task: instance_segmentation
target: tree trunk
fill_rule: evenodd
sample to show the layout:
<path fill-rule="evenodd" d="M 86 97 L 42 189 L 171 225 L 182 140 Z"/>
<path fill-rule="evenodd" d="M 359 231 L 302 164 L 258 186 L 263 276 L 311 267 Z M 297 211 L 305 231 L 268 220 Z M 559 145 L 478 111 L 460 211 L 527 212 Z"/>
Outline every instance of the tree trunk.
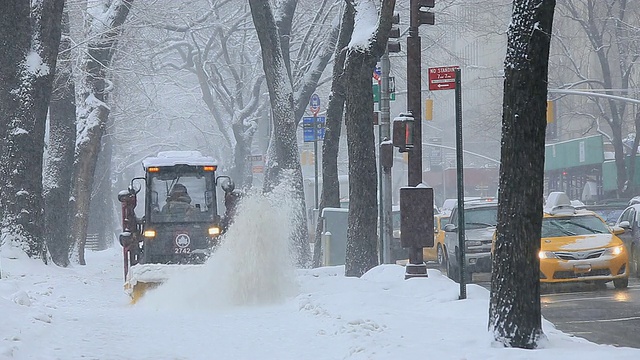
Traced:
<path fill-rule="evenodd" d="M 78 90 L 77 139 L 75 153 L 71 203 L 72 209 L 70 213 L 70 232 L 71 240 L 74 245 L 72 260 L 81 265 L 85 264 L 84 254 L 93 179 L 105 125 L 109 114 L 109 109 L 105 102 L 106 98 L 106 74 L 111 62 L 121 31 L 120 27 L 126 19 L 133 0 L 114 0 L 108 6 L 92 8 L 94 18 L 90 20 L 87 49 L 84 53 L 81 67 L 83 74 Z"/>
<path fill-rule="evenodd" d="M 373 94 L 371 84 L 371 79 L 377 59 L 369 53 L 351 49 L 348 54 L 345 66 L 346 98 L 346 112 L 345 123 L 346 127 L 349 162 L 349 207 L 345 272 L 346 276 L 360 276 L 370 269 L 378 265 L 377 242 L 377 174 L 375 154 L 375 143 L 373 121 Z"/>
<path fill-rule="evenodd" d="M 321 239 L 322 233 L 322 221 L 321 217 L 322 211 L 325 207 L 340 207 L 340 192 L 337 163 L 344 105 L 346 96 L 345 91 L 345 84 L 342 76 L 346 55 L 346 48 L 353 32 L 354 22 L 354 12 L 352 6 L 347 6 L 343 12 L 337 46 L 335 51 L 332 80 L 331 94 L 327 108 L 325 127 L 325 133 L 322 148 L 322 182 L 321 197 L 319 207 L 318 219 L 316 224 L 314 250 L 313 259 L 314 267 L 319 267 L 321 263 L 322 245 Z"/>
<path fill-rule="evenodd" d="M 112 171 L 111 167 L 113 148 L 113 134 L 109 133 L 104 133 L 102 140 L 101 149 L 99 154 L 93 181 L 93 188 L 91 196 L 88 229 L 88 233 L 97 234 L 97 249 L 101 250 L 106 248 L 113 243 L 113 230 L 118 225 L 114 226 L 113 209 L 113 200 L 117 198 L 116 194 L 112 193 L 111 177 Z M 108 129 L 113 129 L 112 125 L 113 121 L 109 121 Z"/>
<path fill-rule="evenodd" d="M 0 138 L 4 139 L 0 152 L 0 176 L 3 180 L 3 184 L 0 188 L 0 213 L 2 217 L 0 243 L 11 243 L 25 251 L 29 257 L 46 259 L 46 248 L 43 236 L 44 220 L 42 194 L 42 169 L 46 116 L 51 94 L 52 85 L 61 33 L 60 26 L 64 4 L 64 0 L 44 0 L 31 7 L 31 3 L 20 0 L 8 0 L 3 2 L 3 10 L 0 15 L 0 114 Z"/>
<path fill-rule="evenodd" d="M 374 106 L 371 80 L 376 63 L 386 48 L 395 4 L 395 0 L 383 0 L 378 23 L 370 37 L 370 44 L 354 43 L 348 50 L 345 62 L 344 79 L 346 86 L 346 115 L 345 120 L 349 161 L 349 207 L 345 270 L 345 276 L 360 276 L 378 264 L 379 258 L 378 254 L 377 221 L 378 214 L 377 191 L 377 178 L 375 142 L 373 120 L 373 110 Z M 369 11 L 376 8 L 373 2 L 359 2 L 351 1 L 346 5 L 354 8 L 355 16 L 361 11 Z M 354 32 L 361 33 L 372 25 L 363 22 L 355 24 Z M 373 14 L 363 14 L 363 19 Z M 358 24 L 363 27 L 358 30 Z"/>
<path fill-rule="evenodd" d="M 555 4 L 555 0 L 536 0 L 532 1 L 514 0 L 512 20 L 508 34 L 508 43 L 505 70 L 499 198 L 496 243 L 494 251 L 489 316 L 489 329 L 495 340 L 507 347 L 536 348 L 543 334 L 541 324 L 539 267 L 539 255 L 543 206 L 543 197 L 547 86 L 550 37 Z"/>
<path fill-rule="evenodd" d="M 75 147 L 75 89 L 72 77 L 71 44 L 68 13 L 65 11 L 62 24 L 63 31 L 53 93 L 49 109 L 49 142 L 44 173 L 45 242 L 54 263 L 60 266 L 69 266 L 69 254 L 71 246 L 69 239 L 68 226 L 70 185 L 72 180 L 74 147 Z"/>
<path fill-rule="evenodd" d="M 294 118 L 293 107 L 293 92 L 280 45 L 277 28 L 269 2 L 260 0 L 250 0 L 249 2 L 254 23 L 261 46 L 263 66 L 266 77 L 272 111 L 273 125 L 267 154 L 266 169 L 264 177 L 264 191 L 268 193 L 284 180 L 289 180 L 292 191 L 293 200 L 299 205 L 295 210 L 295 228 L 292 239 L 296 252 L 298 266 L 307 267 L 311 265 L 311 258 L 308 243 L 308 235 L 306 209 L 304 201 L 303 182 L 297 143 L 297 122 Z"/>

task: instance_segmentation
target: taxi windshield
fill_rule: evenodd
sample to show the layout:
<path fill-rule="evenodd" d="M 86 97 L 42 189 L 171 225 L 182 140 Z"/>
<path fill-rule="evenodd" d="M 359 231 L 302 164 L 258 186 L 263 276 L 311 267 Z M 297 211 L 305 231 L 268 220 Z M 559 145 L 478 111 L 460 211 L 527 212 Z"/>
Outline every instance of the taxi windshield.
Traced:
<path fill-rule="evenodd" d="M 594 215 L 587 215 L 583 216 L 553 217 L 544 218 L 542 224 L 542 238 L 584 235 L 601 234 L 609 233 L 609 230 L 606 225 L 601 219 Z"/>

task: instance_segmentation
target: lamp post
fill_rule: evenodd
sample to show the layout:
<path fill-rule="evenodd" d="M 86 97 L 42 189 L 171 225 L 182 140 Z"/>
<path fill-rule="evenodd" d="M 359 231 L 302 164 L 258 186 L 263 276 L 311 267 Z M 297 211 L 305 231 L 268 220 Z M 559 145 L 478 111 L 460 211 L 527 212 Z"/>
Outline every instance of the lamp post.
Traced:
<path fill-rule="evenodd" d="M 434 7 L 434 0 L 410 0 L 410 25 L 407 40 L 407 108 L 414 120 L 413 127 L 413 144 L 421 144 L 422 140 L 421 113 L 422 115 L 421 100 L 421 40 L 419 34 L 419 26 L 423 24 L 433 25 L 435 22 L 434 13 L 421 9 Z M 409 261 L 407 265 L 405 278 L 418 277 L 427 277 L 427 272 L 422 251 L 422 247 L 417 244 L 409 244 Z M 408 187 L 415 187 L 422 183 L 422 147 L 419 145 L 412 148 L 408 153 Z"/>

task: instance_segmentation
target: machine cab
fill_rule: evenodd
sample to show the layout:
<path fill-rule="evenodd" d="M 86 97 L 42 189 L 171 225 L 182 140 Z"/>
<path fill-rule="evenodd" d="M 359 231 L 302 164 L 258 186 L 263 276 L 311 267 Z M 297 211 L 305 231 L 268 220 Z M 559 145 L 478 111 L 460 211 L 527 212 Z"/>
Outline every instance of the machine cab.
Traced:
<path fill-rule="evenodd" d="M 198 151 L 162 151 L 155 157 L 150 157 L 143 160 L 145 189 L 145 215 L 142 224 L 140 249 L 134 249 L 141 263 L 201 263 L 215 246 L 222 231 L 216 196 L 216 167 L 214 158 L 203 156 Z"/>

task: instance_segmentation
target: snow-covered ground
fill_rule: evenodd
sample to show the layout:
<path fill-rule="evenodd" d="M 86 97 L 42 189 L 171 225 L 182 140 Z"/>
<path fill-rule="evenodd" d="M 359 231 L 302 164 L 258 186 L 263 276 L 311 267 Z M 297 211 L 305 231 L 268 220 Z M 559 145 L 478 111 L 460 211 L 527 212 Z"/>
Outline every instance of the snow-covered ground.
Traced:
<path fill-rule="evenodd" d="M 182 275 L 172 278 L 163 286 L 150 292 L 136 305 L 131 305 L 123 289 L 121 248 L 117 245 L 105 251 L 86 253 L 87 265 L 61 268 L 30 259 L 6 245 L 0 249 L 2 276 L 0 283 L 0 359 L 154 359 L 367 359 L 538 359 L 543 360 L 566 359 L 640 359 L 640 349 L 624 348 L 594 344 L 556 330 L 551 323 L 544 321 L 543 328 L 547 338 L 537 350 L 508 349 L 495 345 L 487 329 L 489 292 L 478 285 L 468 285 L 468 300 L 458 300 L 459 285 L 436 270 L 429 270 L 428 278 L 404 280 L 404 268 L 399 265 L 382 265 L 373 269 L 360 278 L 346 278 L 343 267 L 329 267 L 310 270 L 295 270 L 284 261 L 282 236 L 272 229 L 288 230 L 286 224 L 278 224 L 278 219 L 286 215 L 286 207 L 269 205 L 269 201 L 258 201 L 251 206 L 257 211 L 250 216 L 238 218 L 222 248 L 203 266 L 186 278 Z"/>
<path fill-rule="evenodd" d="M 507 349 L 493 346 L 487 330 L 488 306 L 488 291 L 476 285 L 468 285 L 468 300 L 457 300 L 459 286 L 435 270 L 430 270 L 428 279 L 403 280 L 404 270 L 400 265 L 385 265 L 374 268 L 361 278 L 345 278 L 342 267 L 331 267 L 312 270 L 296 270 L 293 279 L 296 289 L 281 299 L 248 305 L 236 305 L 216 299 L 207 282 L 216 276 L 205 271 L 191 280 L 183 290 L 173 283 L 173 291 L 150 293 L 138 305 L 130 305 L 123 291 L 121 257 L 117 248 L 98 252 L 88 252 L 86 266 L 62 269 L 2 252 L 3 277 L 0 285 L 0 359 L 348 359 L 397 359 L 406 358 L 459 359 L 639 359 L 640 350 L 593 344 L 557 331 L 550 322 L 544 322 L 544 331 L 548 338 L 542 349 L 534 350 Z M 266 270 L 254 277 L 269 276 Z"/>

